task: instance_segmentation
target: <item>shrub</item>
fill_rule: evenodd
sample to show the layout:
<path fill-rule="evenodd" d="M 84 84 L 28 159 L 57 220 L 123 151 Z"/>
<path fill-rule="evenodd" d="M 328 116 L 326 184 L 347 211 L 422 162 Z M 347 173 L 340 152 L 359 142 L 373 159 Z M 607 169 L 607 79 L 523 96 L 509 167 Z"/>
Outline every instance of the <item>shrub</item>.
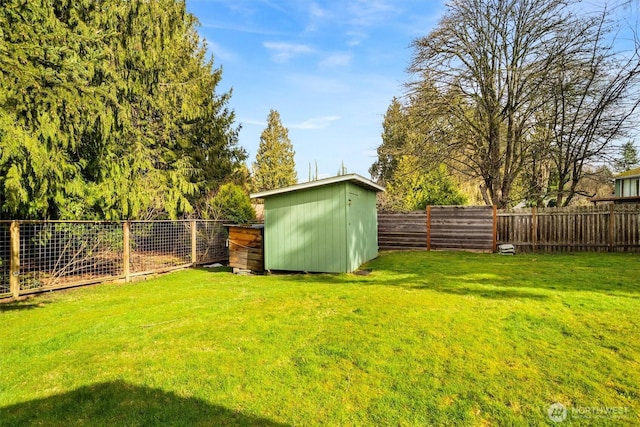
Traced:
<path fill-rule="evenodd" d="M 242 187 L 232 183 L 228 183 L 221 186 L 215 196 L 208 201 L 207 206 L 207 216 L 214 219 L 221 219 L 231 221 L 235 223 L 246 223 L 256 219 L 256 215 L 248 195 Z"/>

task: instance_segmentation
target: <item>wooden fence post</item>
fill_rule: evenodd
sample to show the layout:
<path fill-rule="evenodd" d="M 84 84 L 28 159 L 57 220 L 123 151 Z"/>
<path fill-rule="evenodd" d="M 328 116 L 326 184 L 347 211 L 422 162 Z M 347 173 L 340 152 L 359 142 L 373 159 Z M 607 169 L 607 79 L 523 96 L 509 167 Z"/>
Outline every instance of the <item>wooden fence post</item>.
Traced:
<path fill-rule="evenodd" d="M 125 282 L 130 282 L 130 221 L 124 221 L 122 225 L 123 227 L 123 274 L 125 278 Z"/>
<path fill-rule="evenodd" d="M 615 231 L 614 224 L 615 220 L 614 207 L 615 206 L 612 202 L 609 206 L 609 219 L 608 224 L 609 228 L 608 245 L 608 251 L 611 252 L 614 250 L 614 229 Z"/>
<path fill-rule="evenodd" d="M 195 220 L 191 220 L 191 260 L 193 267 L 195 267 L 197 263 L 197 221 Z"/>
<path fill-rule="evenodd" d="M 536 213 L 537 215 L 537 209 L 534 205 L 531 211 L 532 212 L 531 229 L 532 251 L 536 253 L 537 237 L 537 221 L 538 219 Z"/>
<path fill-rule="evenodd" d="M 426 220 L 427 242 L 427 251 L 431 251 L 431 206 L 427 206 L 426 209 Z"/>
<path fill-rule="evenodd" d="M 10 227 L 10 272 L 9 280 L 10 288 L 13 298 L 17 299 L 20 295 L 20 283 L 19 279 L 20 271 L 20 224 L 16 221 L 12 221 Z"/>
<path fill-rule="evenodd" d="M 493 220 L 492 241 L 492 252 L 497 252 L 497 207 L 494 203 L 492 211 Z"/>

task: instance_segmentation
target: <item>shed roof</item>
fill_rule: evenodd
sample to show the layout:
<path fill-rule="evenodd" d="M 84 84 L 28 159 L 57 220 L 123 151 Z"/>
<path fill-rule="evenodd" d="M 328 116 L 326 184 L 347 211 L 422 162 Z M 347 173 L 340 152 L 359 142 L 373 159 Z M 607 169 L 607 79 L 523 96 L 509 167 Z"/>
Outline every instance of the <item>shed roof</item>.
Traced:
<path fill-rule="evenodd" d="M 623 178 L 640 177 L 640 167 L 629 170 L 614 176 L 614 178 Z"/>
<path fill-rule="evenodd" d="M 349 182 L 360 187 L 377 192 L 386 191 L 383 187 L 357 174 L 348 174 L 298 184 L 277 189 L 264 191 L 250 194 L 250 198 L 263 198 L 279 194 L 287 193 L 300 190 L 313 188 L 343 182 Z"/>

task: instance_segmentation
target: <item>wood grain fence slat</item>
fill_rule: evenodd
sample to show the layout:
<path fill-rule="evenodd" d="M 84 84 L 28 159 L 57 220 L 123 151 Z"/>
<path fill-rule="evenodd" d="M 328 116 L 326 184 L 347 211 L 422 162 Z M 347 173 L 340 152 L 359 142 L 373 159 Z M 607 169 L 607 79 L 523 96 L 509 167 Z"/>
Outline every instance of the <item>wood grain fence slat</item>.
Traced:
<path fill-rule="evenodd" d="M 498 212 L 498 225 L 497 236 L 499 244 L 506 243 L 514 244 L 519 252 L 539 251 L 544 252 L 610 251 L 614 252 L 625 251 L 640 252 L 640 205 L 604 205 L 606 206 L 530 209 L 505 210 Z"/>
<path fill-rule="evenodd" d="M 491 227 L 492 207 L 450 207 L 434 206 L 428 207 L 427 212 L 399 213 L 379 213 L 379 249 L 464 249 L 489 250 L 497 244 L 511 243 L 516 247 L 517 252 L 568 252 L 589 251 L 640 252 L 640 205 L 607 205 L 591 207 L 543 208 L 501 210 L 496 213 L 495 232 Z"/>
<path fill-rule="evenodd" d="M 427 216 L 426 212 L 413 212 L 409 213 L 378 213 L 378 242 L 380 250 L 388 250 L 411 249 L 415 250 L 426 249 L 427 245 L 426 218 Z"/>
<path fill-rule="evenodd" d="M 428 206 L 425 212 L 397 213 L 378 213 L 378 238 L 380 250 L 393 249 L 420 249 L 424 250 L 439 249 L 458 249 L 492 251 L 494 244 L 494 231 L 493 208 L 480 206 Z"/>

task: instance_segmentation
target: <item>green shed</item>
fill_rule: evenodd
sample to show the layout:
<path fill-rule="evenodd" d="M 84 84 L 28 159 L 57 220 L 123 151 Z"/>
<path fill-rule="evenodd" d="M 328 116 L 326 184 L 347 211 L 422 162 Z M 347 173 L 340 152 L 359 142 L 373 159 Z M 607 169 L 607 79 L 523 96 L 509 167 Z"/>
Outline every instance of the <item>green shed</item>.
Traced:
<path fill-rule="evenodd" d="M 379 185 L 356 174 L 348 174 L 295 185 L 278 189 L 251 194 L 251 198 L 264 198 L 264 261 L 266 270 L 302 271 L 313 272 L 342 273 L 354 271 L 362 264 L 378 256 L 376 193 L 385 190 Z"/>

